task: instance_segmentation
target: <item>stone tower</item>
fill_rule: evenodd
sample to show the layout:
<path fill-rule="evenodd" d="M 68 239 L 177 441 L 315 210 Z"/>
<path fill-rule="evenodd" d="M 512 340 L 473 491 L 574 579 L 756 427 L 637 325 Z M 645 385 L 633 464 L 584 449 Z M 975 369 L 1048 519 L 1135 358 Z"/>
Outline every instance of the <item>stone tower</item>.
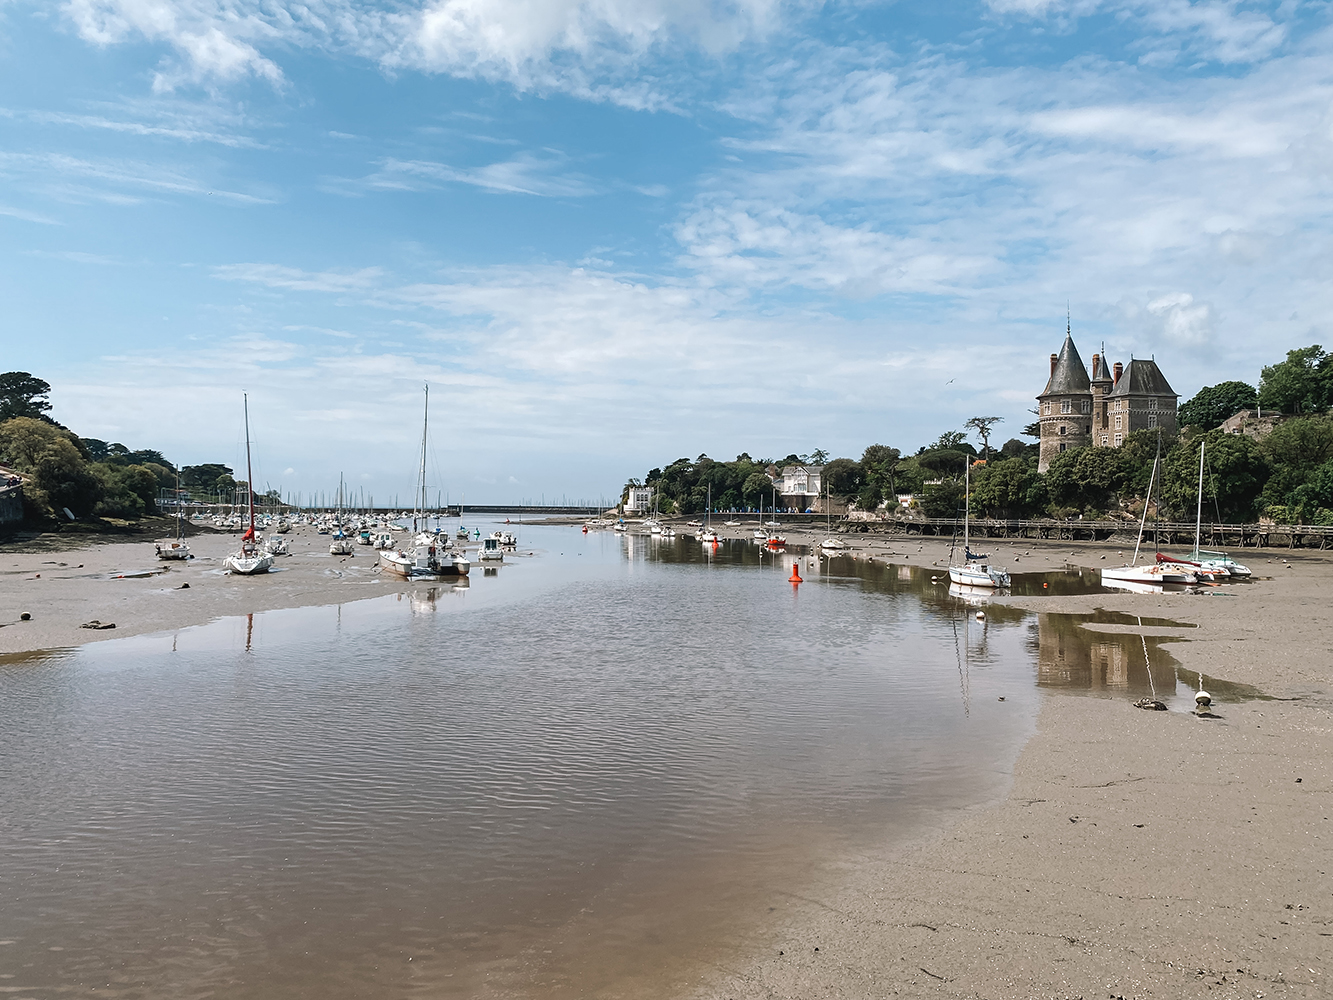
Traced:
<path fill-rule="evenodd" d="M 1039 397 L 1040 453 L 1038 471 L 1045 472 L 1054 458 L 1062 452 L 1091 444 L 1093 439 L 1092 386 L 1087 370 L 1074 344 L 1068 324 L 1067 335 L 1059 353 L 1050 355 L 1050 379 Z"/>

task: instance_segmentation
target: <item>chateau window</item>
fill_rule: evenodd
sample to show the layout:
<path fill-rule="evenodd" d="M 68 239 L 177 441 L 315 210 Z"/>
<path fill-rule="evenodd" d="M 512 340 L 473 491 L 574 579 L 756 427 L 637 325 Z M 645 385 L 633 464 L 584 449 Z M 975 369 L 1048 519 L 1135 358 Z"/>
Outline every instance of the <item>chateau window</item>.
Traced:
<path fill-rule="evenodd" d="M 1067 433 L 1067 426 L 1063 424 L 1059 426 L 1059 434 L 1064 435 Z M 1063 444 L 1061 447 L 1063 451 Z"/>
<path fill-rule="evenodd" d="M 1158 407 L 1158 399 L 1154 397 L 1148 400 L 1147 406 L 1149 410 L 1156 410 Z"/>
<path fill-rule="evenodd" d="M 1114 421 L 1116 431 L 1117 430 L 1121 430 L 1123 417 L 1121 415 L 1117 414 Z"/>
<path fill-rule="evenodd" d="M 1100 444 L 1104 447 L 1108 446 L 1109 440 L 1108 435 L 1101 435 Z"/>
<path fill-rule="evenodd" d="M 1115 441 L 1115 446 L 1118 447 L 1122 445 L 1123 441 L 1123 434 L 1118 433 L 1114 435 Z"/>
<path fill-rule="evenodd" d="M 1064 443 L 1060 443 L 1059 448 L 1059 452 L 1064 452 L 1066 449 L 1066 444 Z"/>
<path fill-rule="evenodd" d="M 1042 403 L 1042 411 L 1043 415 L 1050 415 L 1052 411 L 1051 405 L 1052 404 L 1048 401 Z"/>
<path fill-rule="evenodd" d="M 1085 433 L 1090 434 L 1091 434 L 1092 430 L 1092 426 L 1090 425 L 1086 425 L 1085 429 Z"/>
<path fill-rule="evenodd" d="M 1061 408 L 1060 412 L 1063 414 L 1072 413 L 1072 400 L 1065 399 L 1061 401 Z"/>
<path fill-rule="evenodd" d="M 1092 404 L 1091 405 L 1091 400 L 1083 400 L 1081 403 L 1081 413 L 1090 413 Z"/>
<path fill-rule="evenodd" d="M 1148 427 L 1158 427 L 1158 416 L 1155 412 L 1148 415 Z"/>

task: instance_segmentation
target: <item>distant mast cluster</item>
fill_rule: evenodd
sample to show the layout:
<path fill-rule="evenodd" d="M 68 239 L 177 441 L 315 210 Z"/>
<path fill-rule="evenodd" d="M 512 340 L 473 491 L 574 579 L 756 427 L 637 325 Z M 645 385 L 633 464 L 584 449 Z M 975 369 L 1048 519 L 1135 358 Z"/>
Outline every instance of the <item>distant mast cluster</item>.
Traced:
<path fill-rule="evenodd" d="M 1177 395 L 1153 360 L 1131 359 L 1127 367 L 1118 362 L 1108 370 L 1107 359 L 1100 354 L 1093 354 L 1091 377 L 1073 341 L 1071 324 L 1067 317 L 1066 337 L 1058 354 L 1050 354 L 1050 377 L 1043 392 L 1038 396 L 1040 439 L 1039 471 L 1045 473 L 1053 460 L 1065 451 L 1087 446 L 1119 447 L 1132 431 L 1157 427 L 1173 434 L 1177 427 Z"/>

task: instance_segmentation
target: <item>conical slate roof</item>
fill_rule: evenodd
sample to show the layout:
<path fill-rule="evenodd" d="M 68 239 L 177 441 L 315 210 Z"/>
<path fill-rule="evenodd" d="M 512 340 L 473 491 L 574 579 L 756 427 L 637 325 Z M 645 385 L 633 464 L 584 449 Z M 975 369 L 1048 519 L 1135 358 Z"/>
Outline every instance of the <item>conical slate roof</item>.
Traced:
<path fill-rule="evenodd" d="M 1108 395 L 1110 397 L 1120 397 L 1132 395 L 1164 395 L 1177 396 L 1156 364 L 1154 360 L 1133 359 L 1124 370 L 1120 378 Z"/>
<path fill-rule="evenodd" d="M 1072 335 L 1068 333 L 1058 356 L 1055 368 L 1041 396 L 1052 394 L 1090 392 L 1090 377 L 1072 339 Z"/>

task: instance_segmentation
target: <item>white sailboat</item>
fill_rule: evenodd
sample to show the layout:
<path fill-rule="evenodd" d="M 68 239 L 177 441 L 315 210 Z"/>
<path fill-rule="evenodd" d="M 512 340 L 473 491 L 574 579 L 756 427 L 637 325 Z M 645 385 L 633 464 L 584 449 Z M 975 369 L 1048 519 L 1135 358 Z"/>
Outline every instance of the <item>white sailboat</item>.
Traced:
<path fill-rule="evenodd" d="M 247 460 L 247 491 L 249 502 L 249 527 L 242 537 L 240 549 L 224 559 L 224 566 L 231 574 L 246 575 L 254 575 L 267 572 L 273 564 L 273 556 L 260 545 L 255 528 L 255 512 L 253 492 L 253 480 L 251 456 L 251 445 L 248 426 L 248 394 L 243 395 L 245 418 L 245 429 Z"/>
<path fill-rule="evenodd" d="M 1009 587 L 1011 582 L 1009 573 L 1002 569 L 995 568 L 982 561 L 989 557 L 985 555 L 975 555 L 970 552 L 970 469 L 972 460 L 970 456 L 966 459 L 965 475 L 964 559 L 961 564 L 949 566 L 949 575 L 951 583 L 966 587 L 979 587 L 990 588 Z"/>
<path fill-rule="evenodd" d="M 176 526 L 176 535 L 175 539 L 157 541 L 156 546 L 156 555 L 159 560 L 187 560 L 191 558 L 189 547 L 182 539 L 182 518 L 180 506 L 181 501 L 180 480 L 180 475 L 178 470 L 176 480 L 175 514 Z"/>
<path fill-rule="evenodd" d="M 342 527 L 343 513 L 344 481 L 340 473 L 340 483 L 338 495 L 338 511 L 335 522 L 336 528 L 329 549 L 331 555 L 354 555 L 354 542 L 352 538 L 345 534 Z"/>
<path fill-rule="evenodd" d="M 845 550 L 848 546 L 842 540 L 833 538 L 831 530 L 831 491 L 826 480 L 825 484 L 826 500 L 826 537 L 819 547 L 826 552 L 837 552 Z"/>
<path fill-rule="evenodd" d="M 1160 459 L 1160 437 L 1142 514 L 1133 558 L 1128 566 L 1103 568 L 1101 572 L 1102 585 L 1124 589 L 1138 590 L 1145 585 L 1158 590 L 1165 584 L 1179 585 L 1196 583 L 1196 577 L 1185 567 L 1169 563 L 1156 563 L 1139 566 L 1137 562 L 1148 509 Z"/>
<path fill-rule="evenodd" d="M 434 580 L 449 576 L 465 576 L 469 573 L 470 563 L 463 554 L 453 552 L 446 533 L 426 531 L 427 519 L 424 513 L 427 504 L 426 465 L 428 430 L 429 389 L 427 384 L 425 391 L 425 402 L 418 488 L 413 520 L 414 539 L 411 547 L 381 549 L 380 564 L 384 570 L 402 578 Z"/>
<path fill-rule="evenodd" d="M 711 482 L 708 487 L 708 496 L 706 520 L 705 525 L 698 535 L 699 542 L 714 544 L 719 541 L 719 537 L 715 530 L 711 529 Z"/>

